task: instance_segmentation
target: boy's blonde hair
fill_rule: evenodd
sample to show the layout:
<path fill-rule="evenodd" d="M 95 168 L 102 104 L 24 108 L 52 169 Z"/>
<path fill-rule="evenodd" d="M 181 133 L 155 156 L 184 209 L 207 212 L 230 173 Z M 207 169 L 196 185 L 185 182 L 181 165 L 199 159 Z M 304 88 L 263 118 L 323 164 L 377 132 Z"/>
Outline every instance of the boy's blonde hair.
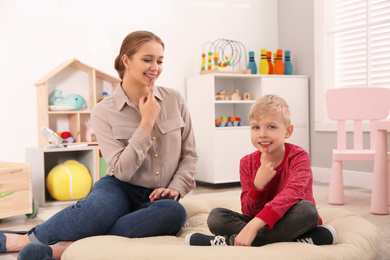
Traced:
<path fill-rule="evenodd" d="M 276 95 L 272 94 L 268 94 L 257 99 L 254 104 L 253 104 L 249 113 L 249 120 L 253 119 L 257 120 L 261 119 L 264 115 L 273 114 L 279 115 L 287 126 L 291 124 L 291 114 L 290 109 L 286 101 L 282 98 Z"/>

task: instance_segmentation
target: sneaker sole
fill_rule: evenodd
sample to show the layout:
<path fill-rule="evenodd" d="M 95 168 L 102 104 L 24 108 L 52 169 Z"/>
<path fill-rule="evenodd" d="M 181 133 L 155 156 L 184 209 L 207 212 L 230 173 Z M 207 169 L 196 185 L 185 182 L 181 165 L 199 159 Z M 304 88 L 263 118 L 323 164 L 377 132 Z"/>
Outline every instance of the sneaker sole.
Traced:
<path fill-rule="evenodd" d="M 185 241 L 186 246 L 187 245 L 192 245 L 190 244 L 190 240 L 191 236 L 195 233 L 191 233 L 187 235 L 186 234 Z"/>

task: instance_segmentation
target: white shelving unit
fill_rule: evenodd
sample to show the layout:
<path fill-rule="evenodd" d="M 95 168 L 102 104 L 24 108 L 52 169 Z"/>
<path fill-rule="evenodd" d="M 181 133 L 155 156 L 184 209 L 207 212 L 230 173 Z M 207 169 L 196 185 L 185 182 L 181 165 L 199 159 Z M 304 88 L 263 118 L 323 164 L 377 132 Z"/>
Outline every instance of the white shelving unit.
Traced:
<path fill-rule="evenodd" d="M 233 74 L 209 74 L 187 78 L 187 102 L 191 114 L 199 158 L 198 172 L 194 179 L 198 181 L 216 184 L 223 183 L 239 182 L 239 162 L 241 158 L 255 150 L 250 140 L 250 132 L 248 115 L 251 107 L 255 100 L 265 94 L 277 94 L 287 101 L 292 112 L 292 122 L 295 131 L 288 141 L 302 147 L 309 153 L 309 109 L 308 76 L 304 76 Z M 222 90 L 228 90 L 233 94 L 235 89 L 240 89 L 240 94 L 250 92 L 250 100 L 225 101 L 215 100 L 215 95 Z M 243 123 L 242 127 L 215 127 L 215 119 L 224 116 L 235 116 L 239 115 Z"/>
<path fill-rule="evenodd" d="M 91 175 L 93 184 L 99 179 L 96 159 L 96 147 L 92 146 L 76 147 L 69 146 L 65 148 L 53 148 L 31 147 L 27 148 L 27 152 L 26 156 L 27 160 L 31 165 L 31 169 L 33 190 L 33 196 L 38 202 L 40 206 L 52 206 L 73 204 L 77 201 L 59 201 L 52 198 L 49 193 L 46 187 L 46 178 L 51 170 L 53 168 L 57 165 L 65 162 L 68 160 L 76 160 L 87 167 Z"/>

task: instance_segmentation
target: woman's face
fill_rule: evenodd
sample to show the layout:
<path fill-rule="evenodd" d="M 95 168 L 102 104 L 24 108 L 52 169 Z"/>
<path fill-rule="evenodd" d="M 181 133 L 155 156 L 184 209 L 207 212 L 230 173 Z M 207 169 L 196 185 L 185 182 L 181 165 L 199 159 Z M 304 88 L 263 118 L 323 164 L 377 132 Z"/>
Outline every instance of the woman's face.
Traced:
<path fill-rule="evenodd" d="M 151 80 L 156 81 L 163 69 L 163 60 L 164 50 L 162 45 L 158 42 L 153 40 L 154 41 L 149 41 L 143 44 L 137 52 L 130 58 L 124 55 L 123 61 L 125 65 L 126 69 L 124 76 L 130 81 L 134 84 L 141 86 L 149 86 Z"/>

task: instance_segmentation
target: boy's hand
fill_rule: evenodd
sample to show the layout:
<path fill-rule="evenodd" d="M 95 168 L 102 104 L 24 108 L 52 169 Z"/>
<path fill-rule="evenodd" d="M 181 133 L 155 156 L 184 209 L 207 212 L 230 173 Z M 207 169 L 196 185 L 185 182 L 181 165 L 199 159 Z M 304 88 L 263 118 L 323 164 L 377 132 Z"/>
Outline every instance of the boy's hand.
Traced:
<path fill-rule="evenodd" d="M 276 173 L 276 171 L 271 161 L 268 160 L 268 148 L 265 148 L 263 152 L 260 155 L 260 159 L 261 165 L 258 170 L 255 177 L 254 184 L 255 188 L 259 190 L 263 190 L 268 183 L 272 180 Z"/>
<path fill-rule="evenodd" d="M 234 246 L 251 246 L 251 245 L 255 238 L 259 229 L 266 225 L 266 224 L 262 219 L 255 217 L 249 222 L 247 224 L 236 237 L 234 242 Z"/>

